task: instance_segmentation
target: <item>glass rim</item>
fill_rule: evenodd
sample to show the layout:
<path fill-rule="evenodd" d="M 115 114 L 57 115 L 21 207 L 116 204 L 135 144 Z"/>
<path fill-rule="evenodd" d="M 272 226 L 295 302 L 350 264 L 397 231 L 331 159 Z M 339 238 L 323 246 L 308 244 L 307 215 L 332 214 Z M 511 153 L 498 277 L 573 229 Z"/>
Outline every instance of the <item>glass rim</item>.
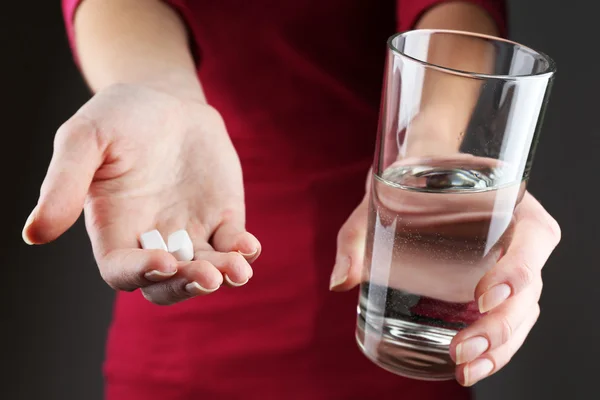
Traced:
<path fill-rule="evenodd" d="M 435 69 L 450 74 L 469 78 L 490 80 L 494 79 L 501 80 L 547 79 L 553 76 L 556 72 L 556 65 L 553 59 L 546 54 L 517 42 L 507 39 L 484 34 L 457 30 L 441 29 L 416 29 L 397 33 L 391 36 L 387 41 L 388 49 L 395 55 L 409 60 L 425 67 Z M 505 43 L 525 49 L 540 57 L 546 61 L 548 65 L 544 70 L 540 72 L 522 75 L 498 74 L 492 74 L 480 73 L 450 68 L 424 61 L 409 55 L 394 46 L 393 41 L 399 37 L 406 37 L 418 33 L 441 33 L 462 36 L 467 36 L 497 42 Z"/>

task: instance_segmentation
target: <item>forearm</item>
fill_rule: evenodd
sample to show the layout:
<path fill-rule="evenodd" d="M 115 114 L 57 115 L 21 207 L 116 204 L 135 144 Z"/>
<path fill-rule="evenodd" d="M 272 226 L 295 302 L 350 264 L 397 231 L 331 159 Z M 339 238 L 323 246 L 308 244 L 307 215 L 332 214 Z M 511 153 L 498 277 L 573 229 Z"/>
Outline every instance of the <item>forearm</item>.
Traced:
<path fill-rule="evenodd" d="M 186 29 L 178 14 L 166 4 L 158 0 L 84 0 L 79 7 L 74 19 L 75 31 L 75 43 L 81 68 L 86 80 L 93 91 L 98 91 L 108 86 L 119 83 L 143 84 L 197 101 L 205 101 L 197 76 L 194 61 L 190 51 Z"/>
<path fill-rule="evenodd" d="M 459 30 L 480 33 L 495 36 L 499 35 L 500 30 L 496 23 L 488 13 L 481 7 L 468 2 L 458 1 L 454 1 L 437 5 L 426 12 L 419 20 L 416 26 L 417 29 L 442 29 Z"/>
<path fill-rule="evenodd" d="M 435 70 L 428 70 L 425 76 L 421 107 L 421 111 L 439 120 L 444 126 L 442 134 L 448 137 L 438 137 L 455 147 L 461 143 L 457 138 L 466 128 L 479 94 L 481 81 L 473 79 L 469 81 L 463 77 L 445 73 Z M 428 10 L 417 23 L 416 28 L 421 29 L 444 29 L 464 31 L 496 36 L 500 34 L 500 29 L 490 15 L 482 7 L 466 2 L 457 1 L 440 4 Z M 427 62 L 457 70 L 491 74 L 494 63 L 494 55 L 490 46 L 481 41 L 459 38 L 443 37 L 431 42 Z"/>

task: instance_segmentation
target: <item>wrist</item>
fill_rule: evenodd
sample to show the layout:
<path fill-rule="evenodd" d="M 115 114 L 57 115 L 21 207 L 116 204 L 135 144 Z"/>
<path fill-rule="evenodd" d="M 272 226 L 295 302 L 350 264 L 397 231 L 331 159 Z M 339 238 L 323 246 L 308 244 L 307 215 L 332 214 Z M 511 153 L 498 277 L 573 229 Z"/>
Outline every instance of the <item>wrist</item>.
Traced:
<path fill-rule="evenodd" d="M 183 70 L 172 68 L 156 76 L 147 76 L 133 82 L 128 83 L 138 84 L 176 97 L 181 100 L 201 104 L 207 104 L 203 90 L 195 72 L 191 72 L 187 69 Z"/>

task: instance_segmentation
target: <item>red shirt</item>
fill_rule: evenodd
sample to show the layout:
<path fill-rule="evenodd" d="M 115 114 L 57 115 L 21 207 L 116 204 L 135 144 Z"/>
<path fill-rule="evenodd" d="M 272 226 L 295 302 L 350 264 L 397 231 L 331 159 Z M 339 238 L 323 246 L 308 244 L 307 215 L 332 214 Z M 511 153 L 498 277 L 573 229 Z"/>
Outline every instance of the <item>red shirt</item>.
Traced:
<path fill-rule="evenodd" d="M 105 369 L 107 399 L 112 400 L 265 399 L 392 399 L 447 400 L 468 398 L 468 392 L 453 382 L 424 382 L 400 378 L 375 366 L 359 352 L 354 339 L 357 292 L 341 294 L 328 292 L 329 276 L 333 266 L 337 232 L 364 194 L 364 181 L 373 156 L 386 39 L 396 31 L 410 29 L 427 8 L 445 0 L 297 0 L 293 1 L 171 0 L 190 28 L 199 57 L 198 72 L 209 102 L 222 113 L 243 165 L 246 193 L 248 228 L 263 242 L 263 255 L 254 265 L 254 278 L 243 288 L 226 289 L 167 308 L 150 304 L 138 292 L 118 294 L 108 342 Z M 501 0 L 469 0 L 485 7 L 502 26 L 504 10 Z M 73 38 L 71 19 L 78 0 L 62 0 L 71 43 Z"/>

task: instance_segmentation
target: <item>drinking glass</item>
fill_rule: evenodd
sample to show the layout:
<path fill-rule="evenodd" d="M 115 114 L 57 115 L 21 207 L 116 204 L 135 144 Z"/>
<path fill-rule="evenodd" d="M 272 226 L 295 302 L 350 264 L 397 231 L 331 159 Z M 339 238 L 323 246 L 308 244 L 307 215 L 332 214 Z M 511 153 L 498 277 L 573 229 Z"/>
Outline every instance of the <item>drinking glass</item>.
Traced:
<path fill-rule="evenodd" d="M 449 344 L 456 333 L 481 317 L 474 296 L 474 289 L 481 278 L 505 253 L 511 238 L 514 211 L 523 197 L 555 71 L 554 63 L 549 57 L 515 42 L 473 33 L 442 30 L 415 30 L 394 35 L 389 39 L 376 147 L 371 180 L 367 244 L 359 299 L 356 338 L 363 353 L 376 364 L 394 373 L 416 379 L 441 380 L 454 378 L 455 366 L 449 355 Z"/>

